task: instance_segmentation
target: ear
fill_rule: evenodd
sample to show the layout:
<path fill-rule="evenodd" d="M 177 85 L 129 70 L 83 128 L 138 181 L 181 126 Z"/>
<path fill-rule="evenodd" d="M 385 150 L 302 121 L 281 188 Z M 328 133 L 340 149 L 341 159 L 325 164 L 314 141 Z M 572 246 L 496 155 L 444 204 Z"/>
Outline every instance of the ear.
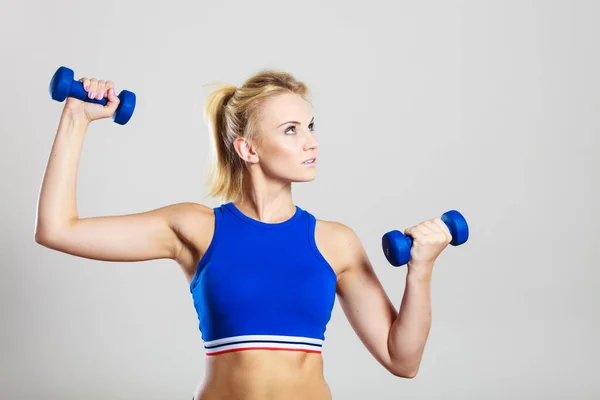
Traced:
<path fill-rule="evenodd" d="M 239 157 L 247 163 L 253 164 L 259 161 L 258 155 L 252 145 L 252 142 L 242 137 L 239 137 L 234 140 L 234 147 Z"/>

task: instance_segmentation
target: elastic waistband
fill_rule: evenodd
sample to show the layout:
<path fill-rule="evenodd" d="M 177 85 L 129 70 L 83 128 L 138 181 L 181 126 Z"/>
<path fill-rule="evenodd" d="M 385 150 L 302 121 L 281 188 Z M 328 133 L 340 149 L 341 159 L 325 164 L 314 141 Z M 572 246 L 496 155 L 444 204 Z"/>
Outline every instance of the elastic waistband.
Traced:
<path fill-rule="evenodd" d="M 276 350 L 299 351 L 317 353 L 322 353 L 323 340 L 319 339 L 293 336 L 267 335 L 244 335 L 219 339 L 211 341 L 205 341 L 204 346 L 207 355 L 216 355 L 228 352 L 246 350 L 257 350 L 261 349 L 268 350 Z"/>

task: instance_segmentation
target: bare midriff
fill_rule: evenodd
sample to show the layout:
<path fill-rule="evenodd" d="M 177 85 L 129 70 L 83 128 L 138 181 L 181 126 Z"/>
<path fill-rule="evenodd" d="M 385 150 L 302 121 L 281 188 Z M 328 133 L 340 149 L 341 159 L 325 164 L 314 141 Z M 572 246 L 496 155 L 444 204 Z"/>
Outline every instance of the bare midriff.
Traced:
<path fill-rule="evenodd" d="M 331 400 L 331 393 L 323 375 L 323 360 L 321 354 L 296 351 L 272 350 L 243 350 L 211 356 L 207 357 L 205 378 L 198 386 L 194 394 L 194 400 L 276 400 L 282 399 L 291 400 Z"/>

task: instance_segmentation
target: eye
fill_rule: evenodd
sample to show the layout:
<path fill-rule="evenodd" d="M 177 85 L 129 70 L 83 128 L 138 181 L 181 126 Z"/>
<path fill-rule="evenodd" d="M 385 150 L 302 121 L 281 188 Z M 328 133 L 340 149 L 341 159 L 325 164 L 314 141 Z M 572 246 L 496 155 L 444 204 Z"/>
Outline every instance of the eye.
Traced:
<path fill-rule="evenodd" d="M 294 124 L 293 126 L 289 126 L 284 132 L 287 134 L 296 134 L 296 127 Z M 312 122 L 308 125 L 309 131 L 313 132 L 315 131 L 314 122 Z"/>

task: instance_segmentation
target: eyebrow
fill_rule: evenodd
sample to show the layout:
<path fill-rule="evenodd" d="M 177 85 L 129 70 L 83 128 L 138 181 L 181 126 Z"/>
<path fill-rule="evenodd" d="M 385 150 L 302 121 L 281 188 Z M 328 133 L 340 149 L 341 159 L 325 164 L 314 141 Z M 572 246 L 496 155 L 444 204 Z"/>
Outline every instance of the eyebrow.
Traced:
<path fill-rule="evenodd" d="M 301 125 L 301 122 L 295 121 L 288 121 L 283 123 L 278 126 L 279 127 L 288 123 L 293 123 Z M 309 123 L 309 124 L 314 122 L 314 116 L 313 116 L 310 122 Z"/>

